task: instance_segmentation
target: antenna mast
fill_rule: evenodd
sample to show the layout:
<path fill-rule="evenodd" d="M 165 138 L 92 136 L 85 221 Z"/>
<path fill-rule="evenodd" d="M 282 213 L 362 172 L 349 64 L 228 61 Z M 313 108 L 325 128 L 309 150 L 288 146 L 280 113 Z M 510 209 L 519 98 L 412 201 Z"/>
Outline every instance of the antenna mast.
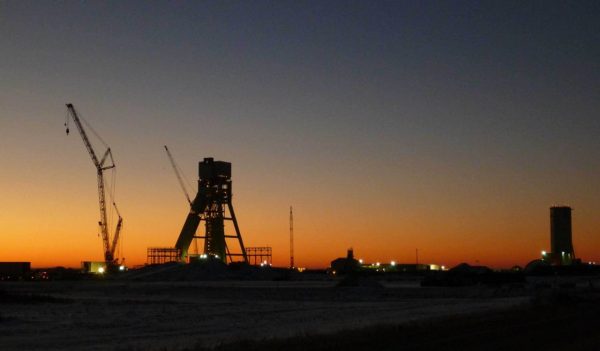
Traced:
<path fill-rule="evenodd" d="M 290 269 L 294 269 L 294 251 L 293 230 L 293 210 L 291 205 L 290 208 L 289 226 L 290 236 Z"/>

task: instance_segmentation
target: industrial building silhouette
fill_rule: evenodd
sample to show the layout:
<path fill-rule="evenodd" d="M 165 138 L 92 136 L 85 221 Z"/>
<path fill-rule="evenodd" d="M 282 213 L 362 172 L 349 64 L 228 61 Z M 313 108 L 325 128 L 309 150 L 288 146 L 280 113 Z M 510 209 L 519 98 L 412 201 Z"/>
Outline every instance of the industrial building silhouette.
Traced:
<path fill-rule="evenodd" d="M 570 265 L 578 262 L 575 256 L 572 240 L 572 208 L 568 206 L 552 206 L 550 209 L 550 236 L 551 252 L 542 252 L 542 260 L 553 265 L 563 266 Z"/>

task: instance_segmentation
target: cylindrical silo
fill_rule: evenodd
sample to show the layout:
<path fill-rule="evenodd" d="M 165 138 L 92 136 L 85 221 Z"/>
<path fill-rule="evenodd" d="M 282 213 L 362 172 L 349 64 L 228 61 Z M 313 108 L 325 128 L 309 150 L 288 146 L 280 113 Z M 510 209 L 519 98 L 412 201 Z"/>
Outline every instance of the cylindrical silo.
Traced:
<path fill-rule="evenodd" d="M 554 206 L 550 208 L 551 224 L 551 248 L 552 252 L 555 257 L 562 257 L 562 262 L 569 261 L 575 257 L 572 242 L 571 207 L 565 206 Z"/>

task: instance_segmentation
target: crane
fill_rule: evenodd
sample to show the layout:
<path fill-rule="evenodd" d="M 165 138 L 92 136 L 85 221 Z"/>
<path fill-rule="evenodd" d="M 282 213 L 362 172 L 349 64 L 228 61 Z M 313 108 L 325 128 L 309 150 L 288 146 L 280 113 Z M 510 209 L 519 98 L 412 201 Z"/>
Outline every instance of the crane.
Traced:
<path fill-rule="evenodd" d="M 116 266 L 118 263 L 114 255 L 122 225 L 123 220 L 117 209 L 118 219 L 117 227 L 111 245 L 108 227 L 106 204 L 104 175 L 104 171 L 116 168 L 111 149 L 103 142 L 107 148 L 101 159 L 99 159 L 90 141 L 78 115 L 72 104 L 66 104 L 68 112 L 67 118 L 65 124 L 67 136 L 69 133 L 69 117 L 72 118 L 79 132 L 85 146 L 97 171 L 97 183 L 99 200 L 100 216 L 99 226 L 103 242 L 104 256 L 105 262 L 108 268 Z M 102 142 L 102 139 L 92 130 Z M 114 201 L 113 204 L 116 208 Z"/>
<path fill-rule="evenodd" d="M 178 181 L 179 181 L 179 185 L 183 191 L 183 194 L 187 200 L 191 207 L 192 204 L 192 200 L 190 198 L 190 194 L 188 194 L 187 190 L 185 187 L 185 183 L 183 182 L 183 178 L 181 177 L 181 173 L 179 172 L 179 168 L 175 162 L 175 160 L 171 154 L 166 144 L 165 146 L 165 150 L 167 153 L 168 158 L 169 156 L 169 161 L 171 161 L 171 166 L 172 166 Z"/>
<path fill-rule="evenodd" d="M 192 201 L 190 197 L 182 177 L 180 170 L 175 161 L 174 158 L 166 145 L 164 145 L 164 147 L 172 167 L 177 178 L 181 188 L 191 208 L 192 204 Z M 197 255 L 198 251 L 198 247 L 197 240 L 195 237 L 193 241 L 194 241 L 195 252 Z"/>
<path fill-rule="evenodd" d="M 113 205 L 115 209 L 116 213 L 118 217 L 117 223 L 113 238 L 112 243 L 110 247 L 110 251 L 113 255 L 113 258 L 118 244 L 121 231 L 123 222 L 123 219 L 121 215 L 115 202 L 113 202 Z M 124 264 L 123 261 L 122 264 Z M 124 257 L 123 260 L 124 262 Z"/>

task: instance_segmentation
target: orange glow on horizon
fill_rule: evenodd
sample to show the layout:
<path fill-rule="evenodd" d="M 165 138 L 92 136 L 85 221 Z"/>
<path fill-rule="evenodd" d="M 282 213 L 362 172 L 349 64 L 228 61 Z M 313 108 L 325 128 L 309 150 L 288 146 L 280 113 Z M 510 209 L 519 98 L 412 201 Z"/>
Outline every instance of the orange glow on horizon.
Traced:
<path fill-rule="evenodd" d="M 412 263 L 416 262 L 415 249 L 419 249 L 419 262 L 440 264 L 450 267 L 462 262 L 507 268 L 516 265 L 523 265 L 539 256 L 540 250 L 549 248 L 549 215 L 543 210 L 537 211 L 536 216 L 528 219 L 509 223 L 503 218 L 473 216 L 453 217 L 440 213 L 436 216 L 409 212 L 397 217 L 382 211 L 366 216 L 359 210 L 316 209 L 295 203 L 295 258 L 297 267 L 326 268 L 331 260 L 345 256 L 347 248 L 352 247 L 356 257 L 368 262 L 385 262 Z M 83 191 L 66 194 L 60 202 L 43 201 L 36 206 L 46 206 L 51 210 L 31 215 L 29 206 L 16 206 L 3 216 L 1 257 L 3 261 L 31 261 L 33 267 L 63 266 L 77 268 L 83 260 L 102 260 L 102 242 L 96 231 L 97 212 L 93 185 Z M 123 200 L 125 222 L 123 241 L 126 263 L 132 267 L 146 262 L 146 248 L 152 246 L 173 246 L 187 212 L 185 204 L 173 185 L 172 195 L 158 206 L 151 206 L 143 201 L 136 207 Z M 252 195 L 246 190 L 241 190 L 233 202 L 246 246 L 273 246 L 273 266 L 286 267 L 289 261 L 288 206 L 282 206 L 277 217 L 272 214 L 268 202 L 255 207 L 250 206 Z M 598 224 L 588 218 L 587 223 L 574 211 L 574 243 L 577 256 L 586 260 L 599 261 L 593 248 L 599 246 L 598 239 L 584 235 Z M 58 217 L 57 213 L 69 213 L 68 219 Z"/>
<path fill-rule="evenodd" d="M 263 160 L 259 167 L 250 161 L 222 158 L 233 164 L 233 203 L 246 246 L 272 246 L 274 266 L 287 266 L 289 262 L 289 205 L 294 207 L 295 262 L 298 267 L 325 268 L 335 258 L 345 256 L 347 248 L 354 247 L 355 255 L 367 261 L 415 263 L 415 249 L 419 248 L 419 262 L 442 264 L 448 267 L 464 262 L 500 267 L 523 265 L 538 257 L 541 250 L 549 249 L 549 204 L 553 203 L 551 197 L 525 185 L 507 197 L 500 186 L 481 189 L 468 183 L 450 192 L 447 179 L 416 180 L 404 177 L 414 184 L 409 187 L 358 173 L 352 179 L 326 174 L 318 176 L 308 173 L 304 176 L 258 172 L 257 168 L 268 168 L 270 160 Z M 70 140 L 61 153 L 63 167 L 54 167 L 55 153 L 39 150 L 43 158 L 11 167 L 19 172 L 5 173 L 6 182 L 2 182 L 2 210 L 0 214 L 0 261 L 31 261 L 34 267 L 60 266 L 77 267 L 85 260 L 102 260 L 102 245 L 97 226 L 99 216 L 95 172 L 79 140 Z M 147 247 L 168 247 L 174 245 L 189 209 L 165 157 L 158 146 L 156 152 L 139 163 L 116 152 L 119 171 L 117 202 L 124 218 L 123 237 L 124 255 L 129 266 L 145 264 Z M 600 225 L 592 196 L 573 197 L 573 237 L 576 255 L 586 260 L 599 261 L 600 237 L 594 234 Z M 188 174 L 195 174 L 197 161 L 182 163 Z"/>
<path fill-rule="evenodd" d="M 289 206 L 294 208 L 295 265 L 323 269 L 350 248 L 364 261 L 414 263 L 419 249 L 419 262 L 453 266 L 462 262 L 500 268 L 526 264 L 550 248 L 550 205 L 571 204 L 575 256 L 600 263 L 600 142 L 598 46 L 598 2 L 561 2 L 533 8 L 500 1 L 481 4 L 408 1 L 297 1 L 288 3 L 204 1 L 153 2 L 146 6 L 124 1 L 97 2 L 2 1 L 1 7 L 0 67 L 4 67 L 0 81 L 0 261 L 30 261 L 33 267 L 59 266 L 78 267 L 83 260 L 103 260 L 103 245 L 98 233 L 99 216 L 96 169 L 73 123 L 69 137 L 65 135 L 66 103 L 71 103 L 95 131 L 87 134 L 99 157 L 110 146 L 117 172 L 115 201 L 124 220 L 122 235 L 124 255 L 128 267 L 145 264 L 147 247 L 174 247 L 189 208 L 163 148 L 167 144 L 184 176 L 195 186 L 199 161 L 207 157 L 232 163 L 233 204 L 246 247 L 272 246 L 274 266 L 289 265 Z"/>

